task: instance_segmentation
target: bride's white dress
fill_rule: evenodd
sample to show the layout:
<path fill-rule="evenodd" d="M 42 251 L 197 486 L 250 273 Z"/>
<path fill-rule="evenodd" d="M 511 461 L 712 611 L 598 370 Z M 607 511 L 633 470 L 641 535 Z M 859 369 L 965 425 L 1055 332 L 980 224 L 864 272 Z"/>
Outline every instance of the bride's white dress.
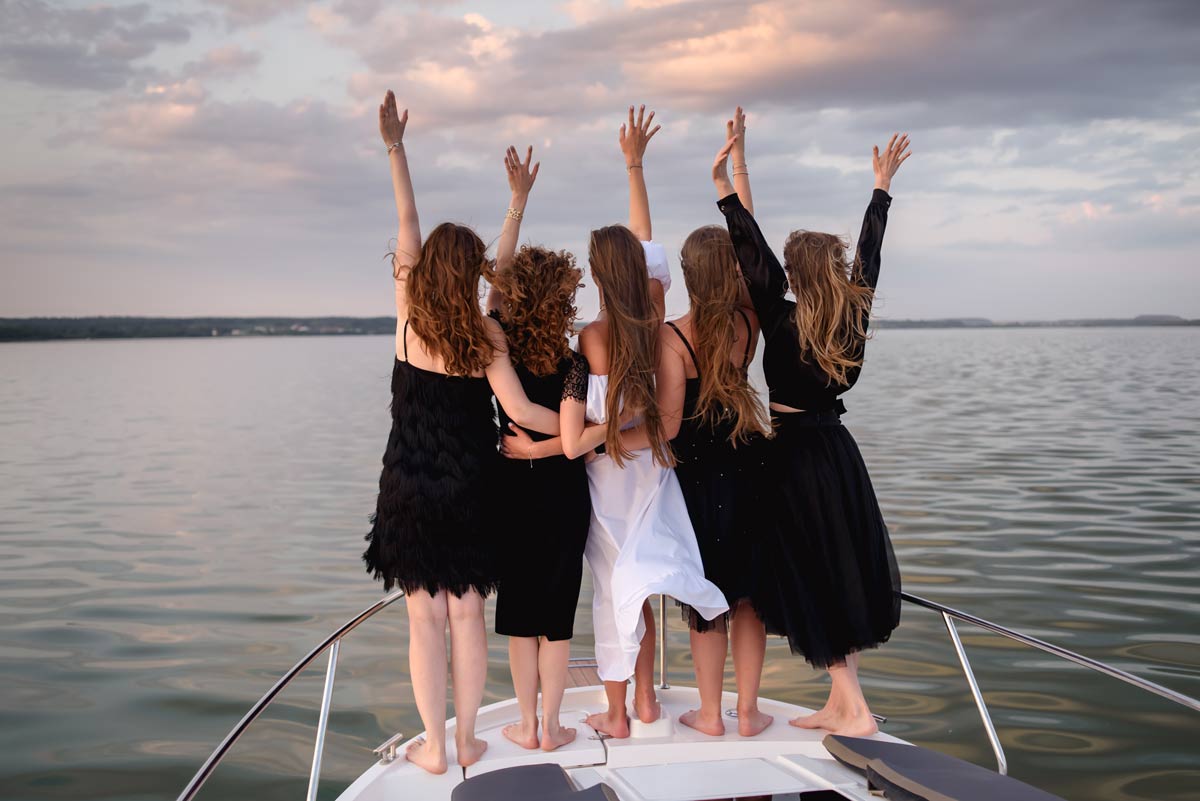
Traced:
<path fill-rule="evenodd" d="M 703 565 L 684 499 L 674 471 L 655 464 L 649 451 L 638 451 L 620 467 L 607 455 L 601 455 L 587 464 L 592 507 L 592 516 L 585 554 L 593 579 L 593 622 L 598 673 L 603 681 L 627 681 L 633 674 L 645 623 L 641 613 L 643 602 L 651 595 L 662 593 L 692 606 L 701 616 L 710 620 L 727 611 L 728 603 L 720 590 L 704 577 Z M 594 423 L 605 423 L 608 376 L 588 375 L 586 419 Z"/>

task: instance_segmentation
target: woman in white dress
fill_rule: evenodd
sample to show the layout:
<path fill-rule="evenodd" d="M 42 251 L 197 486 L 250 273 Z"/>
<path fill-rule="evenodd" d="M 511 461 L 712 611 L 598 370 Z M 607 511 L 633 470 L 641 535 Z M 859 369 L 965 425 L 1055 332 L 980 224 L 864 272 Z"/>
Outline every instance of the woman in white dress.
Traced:
<path fill-rule="evenodd" d="M 584 433 L 588 423 L 605 425 L 604 452 L 592 458 L 587 467 L 592 503 L 592 517 L 585 554 L 593 579 L 593 622 L 598 672 L 605 685 L 609 709 L 588 717 L 588 726 L 617 738 L 630 736 L 625 691 L 629 677 L 635 678 L 635 711 L 642 723 L 654 722 L 660 713 L 653 686 L 654 620 L 646 599 L 661 593 L 688 604 L 706 619 L 714 619 L 729 609 L 721 590 L 707 580 L 684 498 L 672 467 L 673 460 L 655 398 L 654 377 L 657 362 L 658 332 L 664 316 L 664 293 L 671 283 L 664 250 L 651 242 L 650 212 L 641 166 L 646 144 L 659 128 L 649 129 L 654 115 L 639 112 L 636 122 L 632 106 L 620 136 L 630 182 L 630 226 L 609 226 L 591 232 L 588 262 L 601 294 L 601 317 L 582 330 L 578 345 L 584 358 L 567 378 L 560 413 L 563 451 L 572 458 L 593 447 L 595 437 Z M 645 428 L 650 448 L 632 453 L 621 445 L 620 430 L 639 424 Z"/>

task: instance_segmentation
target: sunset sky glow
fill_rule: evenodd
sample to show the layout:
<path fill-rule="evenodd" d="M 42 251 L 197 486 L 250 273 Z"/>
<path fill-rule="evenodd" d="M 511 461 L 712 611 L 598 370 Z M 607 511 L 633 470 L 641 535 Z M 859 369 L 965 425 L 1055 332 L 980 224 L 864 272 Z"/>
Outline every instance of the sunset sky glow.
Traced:
<path fill-rule="evenodd" d="M 645 102 L 664 126 L 645 158 L 656 237 L 674 255 L 688 231 L 720 221 L 708 169 L 735 104 L 748 108 L 748 156 L 760 222 L 775 247 L 796 227 L 855 234 L 871 189 L 870 148 L 898 130 L 911 133 L 915 153 L 897 177 L 880 289 L 882 316 L 897 318 L 960 316 L 1029 319 L 1171 313 L 1200 318 L 1200 5 L 1192 1 L 840 2 L 665 0 L 522 2 L 224 0 L 130 3 L 0 0 L 0 130 L 0 316 L 123 314 L 154 315 L 380 315 L 392 313 L 387 253 L 396 222 L 375 108 L 388 87 L 411 112 L 407 142 L 424 230 L 447 218 L 472 224 L 488 242 L 497 237 L 508 198 L 502 162 L 505 146 L 532 144 L 543 169 L 526 213 L 523 240 L 571 249 L 585 262 L 588 229 L 625 220 L 626 178 L 615 134 L 628 104 Z M 681 279 L 669 295 L 672 311 L 686 305 Z M 596 307 L 590 284 L 582 297 L 585 315 Z"/>

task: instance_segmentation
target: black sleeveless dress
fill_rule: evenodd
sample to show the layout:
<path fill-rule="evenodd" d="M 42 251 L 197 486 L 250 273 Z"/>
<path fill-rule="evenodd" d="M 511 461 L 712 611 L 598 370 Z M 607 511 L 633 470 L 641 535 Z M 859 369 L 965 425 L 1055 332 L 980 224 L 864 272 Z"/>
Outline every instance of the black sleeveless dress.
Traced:
<path fill-rule="evenodd" d="M 485 596 L 495 588 L 497 577 L 490 542 L 493 536 L 491 520 L 496 508 L 491 502 L 500 458 L 492 392 L 486 377 L 451 376 L 415 367 L 408 361 L 407 320 L 404 327 L 404 361 L 395 359 L 392 377 L 392 426 L 384 455 L 376 509 L 363 558 L 368 572 L 384 582 L 385 591 L 397 585 L 409 593 L 424 589 L 432 595 L 445 590 L 459 597 L 473 589 Z"/>
<path fill-rule="evenodd" d="M 762 463 L 761 437 L 755 437 L 734 447 L 729 438 L 734 425 L 726 419 L 711 425 L 697 418 L 696 411 L 700 390 L 700 377 L 687 379 L 682 420 L 678 434 L 671 442 L 676 459 L 675 470 L 695 533 L 707 579 L 715 583 L 725 596 L 731 611 L 708 622 L 687 604 L 680 604 L 685 622 L 694 631 L 725 630 L 738 601 L 751 595 L 753 540 L 756 528 L 754 500 Z M 698 372 L 699 367 L 693 347 L 673 322 L 667 322 L 683 342 Z M 752 356 L 749 337 L 741 368 L 745 371 Z M 750 332 L 749 319 L 739 310 Z"/>
<path fill-rule="evenodd" d="M 584 458 L 571 460 L 562 455 L 530 460 L 501 459 L 498 487 L 503 494 L 502 513 L 515 512 L 509 519 L 500 519 L 498 532 L 492 533 L 499 550 L 500 581 L 497 595 L 495 633 L 515 637 L 544 637 L 549 640 L 571 640 L 582 578 L 583 558 L 591 518 L 591 502 Z M 558 410 L 566 377 L 582 355 L 574 353 L 560 362 L 553 374 L 538 377 L 521 364 L 514 365 L 527 397 L 536 404 Z M 507 434 L 510 419 L 500 407 L 502 435 Z M 530 437 L 539 442 L 553 437 L 530 430 Z"/>

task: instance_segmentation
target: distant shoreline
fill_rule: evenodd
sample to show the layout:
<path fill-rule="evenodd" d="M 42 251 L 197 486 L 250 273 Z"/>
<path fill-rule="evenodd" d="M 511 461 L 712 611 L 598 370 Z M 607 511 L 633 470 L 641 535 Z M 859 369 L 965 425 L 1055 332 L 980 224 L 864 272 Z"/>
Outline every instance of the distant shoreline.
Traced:
<path fill-rule="evenodd" d="M 197 338 L 265 336 L 354 336 L 391 334 L 395 332 L 395 317 L 204 317 L 182 318 L 148 317 L 34 317 L 30 318 L 0 318 L 0 342 L 45 341 L 95 339 Z M 950 329 L 1150 327 L 1200 326 L 1200 319 L 1188 319 L 1172 315 L 1142 315 L 1129 318 L 1091 318 L 1044 321 L 995 321 L 983 318 L 895 319 L 874 319 L 871 326 L 883 329 Z"/>

